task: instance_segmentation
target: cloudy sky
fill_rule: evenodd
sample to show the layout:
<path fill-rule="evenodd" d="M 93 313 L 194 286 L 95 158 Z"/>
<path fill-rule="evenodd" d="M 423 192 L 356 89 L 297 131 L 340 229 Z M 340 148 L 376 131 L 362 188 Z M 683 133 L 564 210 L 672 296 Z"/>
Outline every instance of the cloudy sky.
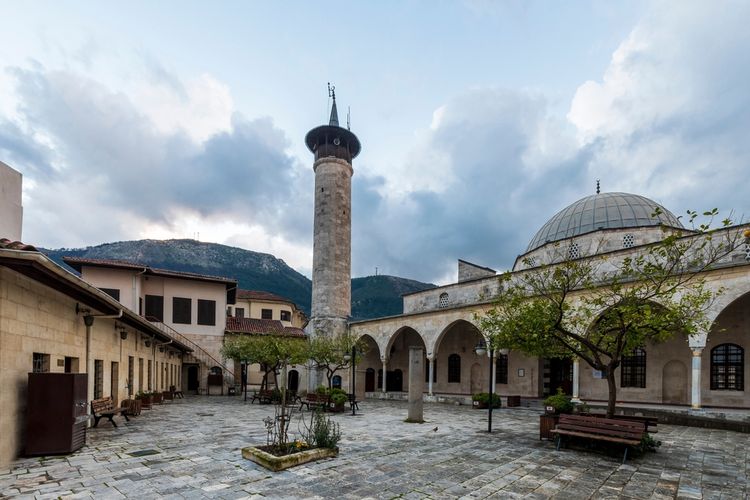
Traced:
<path fill-rule="evenodd" d="M 335 83 L 341 115 L 351 106 L 351 126 L 363 144 L 353 179 L 353 275 L 390 274 L 439 283 L 455 280 L 457 257 L 503 271 L 526 246 L 538 228 L 558 210 L 593 191 L 598 177 L 604 191 L 628 191 L 651 197 L 678 214 L 717 207 L 725 213 L 750 214 L 750 9 L 749 1 L 611 1 L 543 2 L 512 0 L 333 2 L 127 2 L 24 2 L 0 0 L 0 159 L 24 174 L 24 241 L 47 247 L 77 247 L 127 239 L 192 237 L 272 253 L 309 276 L 312 258 L 312 157 L 304 145 L 304 134 L 327 119 L 326 81 Z"/>

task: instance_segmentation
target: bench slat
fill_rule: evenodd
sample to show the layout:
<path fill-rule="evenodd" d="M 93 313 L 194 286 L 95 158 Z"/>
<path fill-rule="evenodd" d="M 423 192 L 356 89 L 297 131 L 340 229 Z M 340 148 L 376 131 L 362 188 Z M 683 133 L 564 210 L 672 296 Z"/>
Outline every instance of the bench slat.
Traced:
<path fill-rule="evenodd" d="M 567 430 L 556 429 L 551 431 L 552 433 L 572 436 L 579 437 L 588 438 L 619 443 L 626 444 L 634 446 L 640 444 L 641 440 L 629 439 L 624 439 L 615 437 L 605 436 L 592 436 L 591 434 L 584 432 L 567 431 Z"/>
<path fill-rule="evenodd" d="M 620 437 L 640 440 L 640 436 L 642 436 L 643 432 L 638 432 L 626 430 L 600 427 L 580 425 L 565 424 L 567 425 L 558 425 L 556 429 L 577 432 L 582 432 L 606 436 Z"/>

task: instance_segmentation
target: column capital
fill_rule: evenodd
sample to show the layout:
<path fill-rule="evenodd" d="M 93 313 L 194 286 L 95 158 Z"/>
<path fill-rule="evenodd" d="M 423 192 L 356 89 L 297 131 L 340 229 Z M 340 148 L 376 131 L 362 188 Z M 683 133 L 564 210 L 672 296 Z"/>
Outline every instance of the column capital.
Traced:
<path fill-rule="evenodd" d="M 692 355 L 694 357 L 699 357 L 701 356 L 704 349 L 704 347 L 700 346 L 702 347 L 691 347 Z"/>
<path fill-rule="evenodd" d="M 382 363 L 387 363 L 389 360 L 390 359 L 386 356 L 381 356 L 381 358 L 380 358 Z"/>

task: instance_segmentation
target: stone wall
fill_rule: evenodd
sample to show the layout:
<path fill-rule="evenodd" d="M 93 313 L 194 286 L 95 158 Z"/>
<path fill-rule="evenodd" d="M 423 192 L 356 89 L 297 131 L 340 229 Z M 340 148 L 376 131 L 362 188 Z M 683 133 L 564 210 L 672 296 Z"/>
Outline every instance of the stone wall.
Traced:
<path fill-rule="evenodd" d="M 94 398 L 95 379 L 94 374 L 95 360 L 102 360 L 101 388 L 103 396 L 114 396 L 120 401 L 141 387 L 148 388 L 147 369 L 149 360 L 158 362 L 158 371 L 152 367 L 152 386 L 163 389 L 180 384 L 180 358 L 166 350 L 163 354 L 145 346 L 147 337 L 127 327 L 127 339 L 122 339 L 114 319 L 95 319 L 91 334 L 89 369 L 86 362 L 86 330 L 82 315 L 76 315 L 76 301 L 13 271 L 0 267 L 0 388 L 0 457 L 0 466 L 9 463 L 23 448 L 25 425 L 27 374 L 33 370 L 33 353 L 49 355 L 47 365 L 50 372 L 65 372 L 65 357 L 69 358 L 74 372 L 89 373 L 89 400 Z M 127 384 L 129 378 L 128 359 L 133 358 L 133 375 L 130 389 Z M 139 371 L 140 360 L 143 360 L 143 375 Z"/>

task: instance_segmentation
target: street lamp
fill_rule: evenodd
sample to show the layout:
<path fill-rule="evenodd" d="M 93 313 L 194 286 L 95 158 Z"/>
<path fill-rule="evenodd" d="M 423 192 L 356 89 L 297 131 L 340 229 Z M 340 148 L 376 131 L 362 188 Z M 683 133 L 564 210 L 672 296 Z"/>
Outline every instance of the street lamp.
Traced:
<path fill-rule="evenodd" d="M 350 401 L 351 410 L 352 410 L 351 416 L 356 416 L 355 410 L 356 406 L 355 401 L 356 403 L 356 345 L 352 345 L 351 351 L 351 355 L 347 354 L 344 355 L 344 360 L 348 362 L 350 359 L 352 364 L 351 389 L 351 394 L 349 395 Z"/>
<path fill-rule="evenodd" d="M 493 397 L 493 369 L 492 371 L 493 364 L 494 348 L 490 346 L 489 351 L 489 398 L 488 421 L 488 433 L 492 433 L 492 412 L 494 404 Z M 484 341 L 480 341 L 475 348 L 475 351 L 478 356 L 482 356 L 488 352 L 487 348 Z"/>

